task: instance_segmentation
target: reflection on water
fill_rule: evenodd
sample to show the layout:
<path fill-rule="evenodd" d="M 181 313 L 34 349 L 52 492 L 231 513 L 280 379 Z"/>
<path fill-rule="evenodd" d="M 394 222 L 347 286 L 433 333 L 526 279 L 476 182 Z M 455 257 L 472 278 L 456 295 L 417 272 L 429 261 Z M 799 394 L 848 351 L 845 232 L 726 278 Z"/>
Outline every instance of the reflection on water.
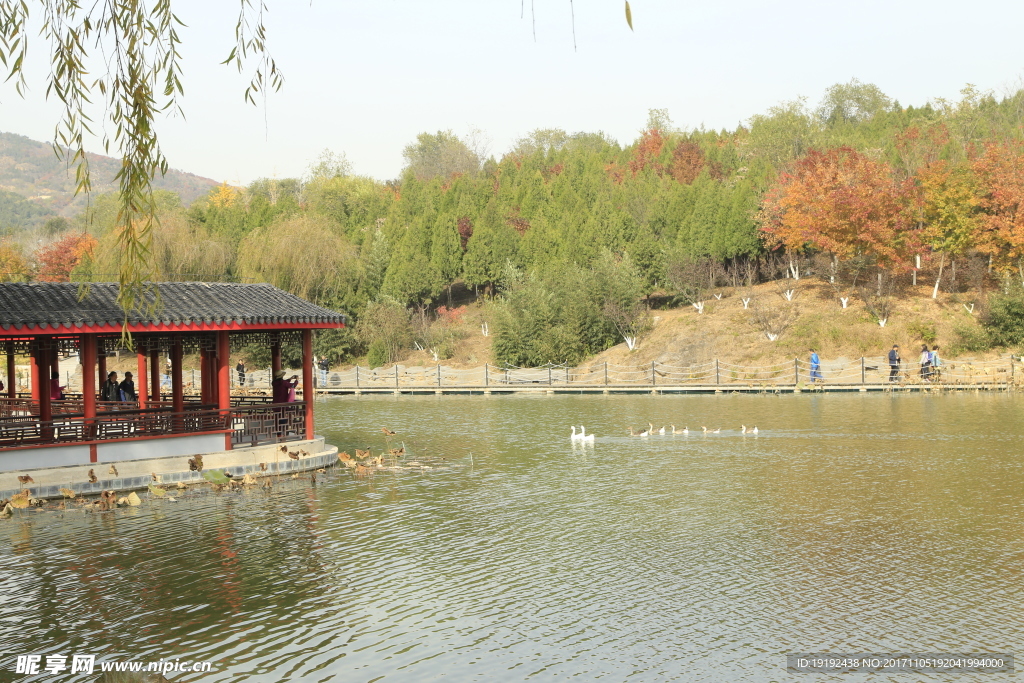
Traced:
<path fill-rule="evenodd" d="M 305 477 L 242 493 L 197 494 L 104 513 L 37 513 L 25 511 L 0 525 L 3 679 L 13 675 L 13 653 L 94 653 L 104 658 L 211 661 L 212 674 L 168 674 L 173 681 L 523 680 L 573 676 L 614 680 L 786 680 L 785 653 L 796 651 L 1012 651 L 1024 635 L 1021 576 L 1024 565 L 1020 399 L 1011 395 L 653 396 L 353 397 L 329 399 L 317 406 L 318 429 L 343 449 L 386 447 L 381 426 L 399 431 L 391 441 L 434 469 L 379 472 L 359 479 L 343 468 L 314 485 Z M 648 424 L 690 426 L 690 436 L 627 437 L 627 430 Z M 571 446 L 569 425 L 582 423 L 598 437 L 592 449 Z M 757 437 L 740 435 L 740 424 L 761 428 Z M 701 436 L 701 424 L 723 432 Z M 805 673 L 793 680 L 830 680 Z"/>

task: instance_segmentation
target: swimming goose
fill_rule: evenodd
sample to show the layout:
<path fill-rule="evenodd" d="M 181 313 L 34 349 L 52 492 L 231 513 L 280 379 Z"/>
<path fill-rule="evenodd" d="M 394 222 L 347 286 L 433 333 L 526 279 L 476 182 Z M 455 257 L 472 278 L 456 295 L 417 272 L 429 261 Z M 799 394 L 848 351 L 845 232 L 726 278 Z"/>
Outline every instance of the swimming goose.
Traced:
<path fill-rule="evenodd" d="M 709 429 L 708 431 L 707 427 L 702 425 L 702 431 L 704 434 L 708 433 Z"/>
<path fill-rule="evenodd" d="M 585 427 L 581 425 L 581 430 L 580 441 L 587 443 L 593 444 L 595 438 L 593 434 L 587 435 L 585 431 Z"/>
<path fill-rule="evenodd" d="M 741 425 L 741 432 L 742 434 L 746 434 L 747 433 L 747 429 L 745 425 Z"/>
<path fill-rule="evenodd" d="M 688 435 L 689 433 L 689 429 L 685 425 L 681 433 L 685 435 Z"/>
<path fill-rule="evenodd" d="M 721 432 L 721 428 L 717 428 L 713 430 L 711 430 L 711 433 L 713 433 L 717 434 Z"/>
<path fill-rule="evenodd" d="M 633 430 L 632 425 L 629 428 L 629 435 L 636 437 L 645 437 L 649 435 L 649 432 L 647 430 L 638 433 Z"/>
<path fill-rule="evenodd" d="M 751 433 L 756 434 L 754 435 L 758 434 L 759 431 L 757 427 L 758 426 L 754 426 L 751 431 Z"/>
<path fill-rule="evenodd" d="M 570 438 L 571 441 L 577 441 L 581 440 L 582 436 L 582 434 L 577 434 L 576 431 L 576 427 L 572 425 L 572 434 Z"/>
<path fill-rule="evenodd" d="M 658 434 L 661 435 L 665 435 L 666 433 L 666 429 L 663 425 L 658 431 Z"/>

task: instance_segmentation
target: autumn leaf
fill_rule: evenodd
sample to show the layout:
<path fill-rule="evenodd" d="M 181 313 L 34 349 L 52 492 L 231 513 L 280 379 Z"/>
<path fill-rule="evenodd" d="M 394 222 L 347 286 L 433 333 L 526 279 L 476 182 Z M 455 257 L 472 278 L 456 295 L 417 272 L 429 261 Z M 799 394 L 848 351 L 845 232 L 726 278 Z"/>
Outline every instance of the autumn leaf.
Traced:
<path fill-rule="evenodd" d="M 18 494 L 12 495 L 9 501 L 10 506 L 17 509 L 26 509 L 29 505 L 29 495 L 23 492 Z"/>
<path fill-rule="evenodd" d="M 161 487 L 157 486 L 152 483 L 151 482 L 148 486 L 150 493 L 158 497 L 162 497 L 166 495 L 166 490 Z"/>
<path fill-rule="evenodd" d="M 211 483 L 219 485 L 227 485 L 231 480 L 226 476 L 224 472 L 217 470 L 205 470 L 202 474 L 205 479 Z"/>
<path fill-rule="evenodd" d="M 72 499 L 76 497 L 76 493 L 72 490 L 67 488 L 60 488 L 59 491 L 62 496 Z"/>

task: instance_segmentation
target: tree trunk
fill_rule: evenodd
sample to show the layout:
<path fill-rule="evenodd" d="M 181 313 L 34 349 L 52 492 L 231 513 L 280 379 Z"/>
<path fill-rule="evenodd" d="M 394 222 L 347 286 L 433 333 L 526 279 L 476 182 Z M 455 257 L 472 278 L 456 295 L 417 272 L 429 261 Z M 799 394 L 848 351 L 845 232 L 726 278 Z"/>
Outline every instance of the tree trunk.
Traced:
<path fill-rule="evenodd" d="M 937 300 L 937 296 L 943 272 L 944 266 L 944 257 L 945 255 L 943 251 L 940 255 L 940 266 L 938 274 L 933 290 L 932 298 Z"/>

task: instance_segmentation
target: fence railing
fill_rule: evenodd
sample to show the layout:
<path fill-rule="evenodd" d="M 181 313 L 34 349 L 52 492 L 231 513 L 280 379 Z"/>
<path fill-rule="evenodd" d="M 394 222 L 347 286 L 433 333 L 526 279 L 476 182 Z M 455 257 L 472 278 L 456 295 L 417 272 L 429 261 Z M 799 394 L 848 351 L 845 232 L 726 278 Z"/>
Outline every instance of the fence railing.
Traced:
<path fill-rule="evenodd" d="M 55 413 L 52 420 L 40 421 L 38 406 L 30 401 L 22 401 L 28 404 L 24 410 L 0 415 L 0 449 L 36 445 L 65 444 L 137 439 L 150 437 L 231 431 L 233 444 L 245 445 L 305 439 L 305 403 L 300 401 L 285 404 L 236 406 L 224 411 L 210 406 L 194 405 L 179 413 L 164 407 L 139 409 L 128 404 L 117 404 L 95 417 L 87 418 L 81 413 Z"/>
<path fill-rule="evenodd" d="M 886 357 L 863 357 L 855 359 L 823 360 L 818 370 L 819 377 L 811 378 L 812 368 L 808 360 L 796 358 L 789 361 L 763 365 L 743 365 L 717 360 L 687 365 L 678 365 L 656 361 L 634 365 L 595 363 L 579 367 L 556 365 L 531 368 L 489 365 L 473 368 L 454 368 L 439 364 L 428 366 L 395 366 L 380 368 L 355 367 L 330 372 L 319 388 L 346 390 L 416 387 L 457 388 L 462 387 L 565 386 L 638 386 L 723 385 L 784 386 L 819 384 L 920 384 L 1010 384 L 1016 381 L 1018 360 L 1008 357 L 992 360 L 958 359 L 923 369 L 916 363 L 902 363 L 894 375 Z"/>

